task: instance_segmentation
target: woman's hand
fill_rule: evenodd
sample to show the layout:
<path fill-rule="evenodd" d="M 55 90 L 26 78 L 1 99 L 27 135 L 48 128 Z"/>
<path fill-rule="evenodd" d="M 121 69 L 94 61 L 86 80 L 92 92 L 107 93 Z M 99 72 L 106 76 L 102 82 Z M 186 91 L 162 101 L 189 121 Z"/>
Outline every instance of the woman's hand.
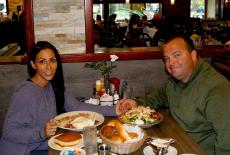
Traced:
<path fill-rule="evenodd" d="M 129 99 L 123 99 L 119 101 L 116 105 L 116 113 L 118 116 L 125 113 L 127 111 L 137 106 L 137 104 L 135 100 Z"/>
<path fill-rule="evenodd" d="M 55 135 L 57 128 L 57 122 L 56 124 L 55 120 L 52 119 L 48 121 L 45 125 L 45 130 L 44 128 L 46 138 L 50 138 L 51 136 Z"/>

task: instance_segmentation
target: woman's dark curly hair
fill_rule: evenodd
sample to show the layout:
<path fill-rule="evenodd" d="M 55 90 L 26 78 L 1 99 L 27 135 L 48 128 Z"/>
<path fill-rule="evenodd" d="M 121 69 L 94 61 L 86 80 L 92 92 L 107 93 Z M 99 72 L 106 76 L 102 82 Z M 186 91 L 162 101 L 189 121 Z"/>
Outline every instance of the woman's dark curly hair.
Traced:
<path fill-rule="evenodd" d="M 32 61 L 35 62 L 35 59 L 38 53 L 42 50 L 46 49 L 50 49 L 54 52 L 57 62 L 57 69 L 55 74 L 52 80 L 51 81 L 52 86 L 54 90 L 56 100 L 56 104 L 57 114 L 60 114 L 64 112 L 64 104 L 65 100 L 64 95 L 65 88 L 64 83 L 63 71 L 62 66 L 61 59 L 57 49 L 50 43 L 46 41 L 38 41 L 38 42 L 34 44 L 29 54 L 29 58 L 27 67 L 29 76 L 30 76 L 31 79 L 36 73 L 36 70 L 32 67 L 30 62 Z"/>

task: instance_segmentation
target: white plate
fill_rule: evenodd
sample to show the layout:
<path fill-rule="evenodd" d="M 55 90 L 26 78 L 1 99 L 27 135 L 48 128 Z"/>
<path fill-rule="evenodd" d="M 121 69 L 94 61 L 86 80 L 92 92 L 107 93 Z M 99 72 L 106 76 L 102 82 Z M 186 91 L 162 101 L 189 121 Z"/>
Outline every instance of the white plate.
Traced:
<path fill-rule="evenodd" d="M 73 112 L 69 112 L 61 114 L 55 117 L 54 119 L 57 120 L 61 119 L 65 117 L 70 116 L 81 113 L 85 113 L 90 115 L 95 116 L 95 118 L 96 124 L 93 126 L 98 126 L 102 124 L 104 121 L 104 116 L 98 113 L 90 111 L 71 111 Z M 81 131 L 84 129 L 80 128 L 67 128 L 63 126 L 58 125 L 59 128 L 70 130 L 75 131 Z"/>
<path fill-rule="evenodd" d="M 151 146 L 146 146 L 143 150 L 144 155 L 155 155 L 155 152 L 154 154 L 153 150 Z M 168 152 L 164 155 L 177 155 L 177 151 L 175 147 L 171 146 L 169 146 L 168 148 Z"/>
<path fill-rule="evenodd" d="M 48 140 L 48 146 L 53 149 L 56 150 L 60 150 L 58 151 L 65 150 L 71 150 L 81 148 L 83 147 L 83 138 L 81 139 L 81 143 L 80 141 L 77 145 L 69 147 L 62 147 L 57 144 L 54 142 L 54 138 L 58 136 L 59 135 L 61 135 L 59 134 L 57 135 L 56 135 L 52 137 Z"/>
<path fill-rule="evenodd" d="M 74 151 L 72 150 L 62 150 L 60 153 L 60 155 L 68 155 L 69 153 L 69 151 Z M 76 150 L 81 152 L 81 155 L 86 155 L 86 154 L 85 150 L 81 149 L 76 149 Z"/>

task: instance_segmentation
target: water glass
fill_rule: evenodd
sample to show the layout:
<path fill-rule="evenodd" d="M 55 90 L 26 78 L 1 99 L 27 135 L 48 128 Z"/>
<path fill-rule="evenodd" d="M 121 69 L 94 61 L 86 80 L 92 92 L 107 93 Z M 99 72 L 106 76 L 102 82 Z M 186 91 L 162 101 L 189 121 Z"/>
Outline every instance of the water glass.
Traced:
<path fill-rule="evenodd" d="M 97 131 L 96 126 L 87 126 L 89 127 L 84 127 L 83 130 L 83 138 L 84 146 L 86 153 L 86 155 L 96 155 L 98 154 L 97 149 Z"/>

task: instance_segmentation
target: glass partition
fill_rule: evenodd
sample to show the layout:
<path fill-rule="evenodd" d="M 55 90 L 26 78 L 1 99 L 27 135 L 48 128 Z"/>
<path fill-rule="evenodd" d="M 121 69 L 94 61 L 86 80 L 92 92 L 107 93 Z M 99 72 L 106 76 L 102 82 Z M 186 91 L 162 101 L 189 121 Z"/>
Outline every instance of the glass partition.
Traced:
<path fill-rule="evenodd" d="M 177 0 L 174 5 L 170 5 L 170 2 L 161 3 L 157 0 L 156 3 L 151 3 L 151 0 L 147 0 L 140 3 L 122 4 L 130 11 L 135 11 L 138 15 L 139 12 L 147 14 L 147 19 L 150 19 L 151 16 L 157 12 L 159 12 L 161 17 L 164 19 L 168 16 L 172 15 L 173 16 L 179 16 L 188 18 L 190 16 L 189 11 L 190 3 L 183 4 L 183 7 L 179 7 L 181 6 L 180 0 Z M 96 17 L 96 14 L 100 14 L 102 16 L 102 20 L 108 20 L 108 16 L 114 11 L 104 8 L 104 3 L 105 1 L 97 6 L 97 11 L 93 14 L 93 0 L 87 0 L 81 1 L 75 0 L 77 1 L 67 1 L 74 5 L 79 2 L 80 3 L 84 3 L 84 5 L 81 4 L 82 9 L 81 13 L 86 12 L 80 16 L 86 20 L 82 20 L 82 30 L 85 28 L 86 52 L 85 50 L 86 54 L 82 53 L 80 57 L 86 61 L 85 57 L 90 56 L 87 60 L 92 59 L 90 55 L 97 56 L 93 54 L 94 52 L 94 48 L 92 40 L 93 40 L 93 32 L 94 28 L 93 27 L 93 23 L 92 19 Z M 34 21 L 36 21 L 35 17 L 38 15 L 35 15 L 33 9 L 37 9 L 39 7 L 33 7 L 33 3 L 40 4 L 41 1 L 37 0 L 36 1 L 30 0 L 24 0 L 23 2 L 25 3 L 23 8 L 25 12 L 25 26 L 26 32 L 25 36 L 26 40 L 26 51 L 28 52 L 35 40 L 35 34 L 37 40 L 38 34 L 34 30 Z M 138 60 L 143 54 L 142 51 L 151 51 L 151 49 L 145 48 L 139 48 L 135 51 L 142 53 L 138 56 Z M 71 55 L 64 54 L 63 59 L 65 56 L 72 61 L 74 61 L 73 57 L 79 56 L 75 52 Z M 123 50 L 120 48 L 122 50 L 133 56 L 139 53 L 132 53 L 133 49 L 128 49 Z M 72 8 L 72 11 L 80 10 L 73 7 L 64 7 L 63 10 L 67 11 L 66 8 Z M 79 40 L 70 40 L 69 44 L 79 43 Z M 54 36 L 62 39 L 66 36 L 62 34 L 57 34 L 59 35 Z M 51 6 L 57 5 L 56 6 L 60 7 L 60 3 L 55 4 L 55 1 L 50 2 L 46 1 L 53 4 Z M 117 50 L 106 48 L 107 52 L 120 51 Z M 207 13 L 209 5 L 205 4 L 205 12 Z M 63 17 L 61 16 L 52 16 L 54 20 L 56 17 Z M 220 9 L 220 5 L 215 7 Z M 68 14 L 73 15 L 76 19 L 75 14 Z M 115 1 L 113 1 L 113 4 L 116 4 Z M 201 6 L 201 13 L 203 8 Z M 146 43 L 144 47 L 148 46 Z M 41 15 L 45 15 L 42 12 Z M 115 21 L 119 23 L 119 20 Z M 57 9 L 61 11 L 62 9 Z M 50 26 L 53 27 L 51 23 Z M 215 13 L 219 13 L 218 11 Z M 120 18 L 118 15 L 118 19 Z M 119 47 L 119 43 L 118 45 L 117 47 Z M 109 4 L 106 5 L 109 6 Z M 55 9 L 52 10 L 55 11 Z M 45 7 L 40 7 L 43 8 Z M 56 13 L 58 12 L 53 12 Z M 45 25 L 48 26 L 50 25 Z M 78 50 L 73 50 L 76 51 Z"/>
<path fill-rule="evenodd" d="M 205 0 L 191 0 L 190 7 L 190 17 L 204 19 L 205 17 Z"/>
<path fill-rule="evenodd" d="M 152 46 L 151 41 L 155 33 L 158 30 L 153 24 L 156 15 L 159 21 L 162 17 L 162 3 L 122 3 L 117 2 L 115 3 L 111 3 L 93 4 L 93 16 L 95 21 L 94 30 L 94 44 L 96 48 L 105 47 L 109 47 L 109 48 L 113 47 L 117 48 L 132 47 L 147 47 Z M 130 35 L 134 30 L 137 35 L 135 38 L 131 35 Z M 99 16 L 100 20 L 99 22 L 97 18 Z"/>
<path fill-rule="evenodd" d="M 2 16 L 7 14 L 7 9 L 6 0 L 0 0 L 0 17 L 2 20 Z"/>
<path fill-rule="evenodd" d="M 14 3 L 11 2 L 6 0 L 0 0 L 0 56 L 13 56 L 24 55 L 25 51 L 26 43 L 25 39 L 24 22 L 23 1 L 24 0 L 20 0 Z"/>

